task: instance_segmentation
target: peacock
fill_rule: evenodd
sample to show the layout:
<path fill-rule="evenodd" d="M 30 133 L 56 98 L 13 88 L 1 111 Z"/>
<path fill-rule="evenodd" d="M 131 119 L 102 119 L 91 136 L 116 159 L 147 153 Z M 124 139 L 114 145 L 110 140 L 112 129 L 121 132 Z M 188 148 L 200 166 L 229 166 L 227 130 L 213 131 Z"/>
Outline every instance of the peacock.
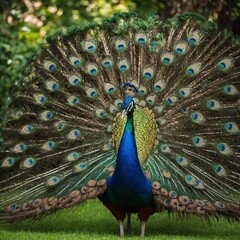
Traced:
<path fill-rule="evenodd" d="M 119 222 L 120 236 L 124 235 L 124 218 L 128 220 L 127 229 L 131 231 L 131 214 L 136 213 L 141 223 L 141 236 L 145 236 L 145 224 L 152 214 L 166 210 L 182 217 L 196 215 L 206 219 L 210 217 L 225 217 L 231 220 L 238 220 L 240 215 L 240 48 L 237 38 L 227 31 L 219 32 L 215 24 L 206 20 L 200 14 L 188 13 L 160 22 L 156 16 L 141 17 L 133 13 L 118 13 L 111 18 L 107 18 L 100 22 L 71 28 L 48 37 L 46 45 L 40 49 L 31 62 L 29 70 L 19 90 L 14 92 L 2 125 L 2 138 L 0 164 L 0 221 L 14 222 L 26 219 L 34 219 L 61 209 L 70 208 L 87 200 L 97 198 L 105 205 Z"/>

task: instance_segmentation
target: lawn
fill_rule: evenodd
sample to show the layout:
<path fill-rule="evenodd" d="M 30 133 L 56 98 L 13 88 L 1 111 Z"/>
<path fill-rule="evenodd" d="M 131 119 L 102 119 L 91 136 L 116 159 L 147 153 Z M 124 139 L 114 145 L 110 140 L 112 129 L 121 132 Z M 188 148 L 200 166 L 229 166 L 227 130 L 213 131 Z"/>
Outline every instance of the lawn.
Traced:
<path fill-rule="evenodd" d="M 86 203 L 73 209 L 69 209 L 60 212 L 35 221 L 26 221 L 16 224 L 0 224 L 0 240 L 40 240 L 44 239 L 51 240 L 74 240 L 85 239 L 89 240 L 98 239 L 119 239 L 119 232 L 118 223 L 101 203 L 97 200 L 95 201 L 89 201 Z M 211 221 L 211 223 L 204 221 L 199 218 L 193 217 L 183 221 L 174 216 L 169 217 L 167 213 L 154 214 L 149 220 L 146 226 L 146 235 L 145 239 L 178 240 L 195 240 L 200 239 L 223 240 L 240 240 L 240 224 L 236 223 L 230 224 L 227 220 L 223 219 L 216 221 Z M 131 235 L 126 235 L 124 239 L 139 239 L 140 229 L 140 223 L 137 219 L 137 215 L 132 215 L 132 221 L 133 227 Z"/>

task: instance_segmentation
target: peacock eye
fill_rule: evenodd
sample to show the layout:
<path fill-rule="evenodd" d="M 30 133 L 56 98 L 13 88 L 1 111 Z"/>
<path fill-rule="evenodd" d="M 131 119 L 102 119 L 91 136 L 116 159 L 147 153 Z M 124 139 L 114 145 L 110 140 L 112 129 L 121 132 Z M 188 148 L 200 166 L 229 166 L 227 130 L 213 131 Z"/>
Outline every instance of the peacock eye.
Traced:
<path fill-rule="evenodd" d="M 76 67 L 80 66 L 82 62 L 82 59 L 79 57 L 77 57 L 73 56 L 69 58 L 70 64 Z"/>
<path fill-rule="evenodd" d="M 116 91 L 116 89 L 114 85 L 110 83 L 105 83 L 104 85 L 104 89 L 106 93 L 110 94 L 114 94 Z"/>
<path fill-rule="evenodd" d="M 35 100 L 36 103 L 40 105 L 44 105 L 46 103 L 47 99 L 45 95 L 41 94 L 34 94 L 33 96 Z"/>
<path fill-rule="evenodd" d="M 34 128 L 33 126 L 29 124 L 30 125 L 26 125 L 21 128 L 20 131 L 21 134 L 27 135 L 33 132 Z"/>
<path fill-rule="evenodd" d="M 70 75 L 72 76 L 68 77 L 68 80 L 71 85 L 75 86 L 82 82 L 81 78 L 75 75 Z"/>
<path fill-rule="evenodd" d="M 49 151 L 53 149 L 56 145 L 54 141 L 49 141 L 45 142 L 42 146 L 42 150 L 47 151 Z"/>
<path fill-rule="evenodd" d="M 188 40 L 190 44 L 194 45 L 198 45 L 200 42 L 202 38 L 202 34 L 197 30 L 198 31 L 195 31 L 189 34 L 188 36 Z"/>
<path fill-rule="evenodd" d="M 199 136 L 194 136 L 192 139 L 193 144 L 198 147 L 203 147 L 207 144 L 205 139 L 203 137 Z"/>
<path fill-rule="evenodd" d="M 135 36 L 135 42 L 138 44 L 142 45 L 146 43 L 147 42 L 147 38 L 146 34 L 142 33 L 137 33 Z"/>
<path fill-rule="evenodd" d="M 162 54 L 161 57 L 161 61 L 164 65 L 168 66 L 166 65 L 171 65 L 174 61 L 174 54 L 170 52 L 166 52 Z"/>
<path fill-rule="evenodd" d="M 228 71 L 233 65 L 233 62 L 231 58 L 226 58 L 222 59 L 220 62 L 219 61 L 217 65 L 220 70 L 224 72 Z"/>
<path fill-rule="evenodd" d="M 143 71 L 143 75 L 144 79 L 149 80 L 153 78 L 154 76 L 154 68 L 150 66 L 149 67 L 145 67 Z"/>
<path fill-rule="evenodd" d="M 73 129 L 75 130 L 72 130 L 68 133 L 67 138 L 71 140 L 75 140 L 80 138 L 81 134 L 79 130 L 77 129 Z"/>
<path fill-rule="evenodd" d="M 44 64 L 45 69 L 49 71 L 54 71 L 56 68 L 56 64 L 54 62 L 50 61 L 45 61 Z"/>
<path fill-rule="evenodd" d="M 78 160 L 81 156 L 81 154 L 77 152 L 73 152 L 69 153 L 66 157 L 66 161 L 72 162 L 73 161 Z"/>
<path fill-rule="evenodd" d="M 97 75 L 98 74 L 98 70 L 99 70 L 97 65 L 95 64 L 89 64 L 86 66 L 87 72 L 88 74 L 93 75 Z"/>
<path fill-rule="evenodd" d="M 46 81 L 45 86 L 49 91 L 53 91 L 52 92 L 57 90 L 58 88 L 59 90 L 59 85 L 56 81 L 50 80 L 51 81 Z"/>
<path fill-rule="evenodd" d="M 11 157 L 8 157 L 4 159 L 1 163 L 1 168 L 8 168 L 12 167 L 15 163 L 16 162 L 15 158 Z"/>
<path fill-rule="evenodd" d="M 97 90 L 95 88 L 91 88 L 91 87 L 87 89 L 86 92 L 87 96 L 92 99 L 96 99 L 98 95 Z"/>
<path fill-rule="evenodd" d="M 176 53 L 179 55 L 183 55 L 185 52 L 186 54 L 186 52 L 188 48 L 188 44 L 184 42 L 179 42 L 181 43 L 176 44 L 174 48 Z"/>
<path fill-rule="evenodd" d="M 233 152 L 230 146 L 226 143 L 219 143 L 219 145 L 218 143 L 216 147 L 218 151 L 218 152 L 224 155 L 232 155 Z"/>
<path fill-rule="evenodd" d="M 127 60 L 125 59 L 123 59 L 119 61 L 117 65 L 118 65 L 118 69 L 120 70 L 121 73 L 127 72 L 125 71 L 129 70 L 129 64 Z"/>
<path fill-rule="evenodd" d="M 112 66 L 113 62 L 111 58 L 106 58 L 102 60 L 102 63 L 101 63 L 104 68 L 108 68 Z"/>
<path fill-rule="evenodd" d="M 193 77 L 200 73 L 201 68 L 202 64 L 199 62 L 198 62 L 191 64 L 188 68 L 187 66 L 186 73 L 188 76 Z"/>
<path fill-rule="evenodd" d="M 95 41 L 93 40 L 87 40 L 82 42 L 82 46 L 85 51 L 89 53 L 94 53 L 96 51 L 97 47 L 97 45 Z"/>
<path fill-rule="evenodd" d="M 124 51 L 127 47 L 127 41 L 123 39 L 119 39 L 115 41 L 115 46 L 116 50 L 120 51 Z"/>
<path fill-rule="evenodd" d="M 37 162 L 36 159 L 32 158 L 28 158 L 26 159 L 22 162 L 20 164 L 20 168 L 23 169 L 28 169 L 34 167 Z"/>

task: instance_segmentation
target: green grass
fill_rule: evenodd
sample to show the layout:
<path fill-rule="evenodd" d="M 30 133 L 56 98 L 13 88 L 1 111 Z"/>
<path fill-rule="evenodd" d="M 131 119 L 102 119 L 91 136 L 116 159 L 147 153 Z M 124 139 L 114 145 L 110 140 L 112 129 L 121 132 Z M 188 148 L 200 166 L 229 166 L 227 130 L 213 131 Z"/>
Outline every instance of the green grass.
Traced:
<path fill-rule="evenodd" d="M 87 203 L 72 209 L 68 209 L 35 221 L 25 221 L 15 224 L 0 224 L 0 240 L 40 240 L 44 239 L 51 240 L 64 240 L 68 239 L 75 240 L 84 239 L 88 240 L 97 239 L 119 239 L 119 230 L 118 223 L 106 208 L 98 201 L 88 201 Z M 146 228 L 146 235 L 145 239 L 178 240 L 195 240 L 200 239 L 223 240 L 239 240 L 240 232 L 240 224 L 236 223 L 230 224 L 227 220 L 223 219 L 216 221 L 207 222 L 196 217 L 192 217 L 184 221 L 182 221 L 173 215 L 169 217 L 167 213 L 160 213 L 152 216 L 147 223 Z M 130 239 L 132 240 L 139 239 L 140 229 L 140 223 L 137 219 L 137 215 L 132 215 L 132 223 L 133 227 L 131 235 L 126 235 L 124 239 Z"/>

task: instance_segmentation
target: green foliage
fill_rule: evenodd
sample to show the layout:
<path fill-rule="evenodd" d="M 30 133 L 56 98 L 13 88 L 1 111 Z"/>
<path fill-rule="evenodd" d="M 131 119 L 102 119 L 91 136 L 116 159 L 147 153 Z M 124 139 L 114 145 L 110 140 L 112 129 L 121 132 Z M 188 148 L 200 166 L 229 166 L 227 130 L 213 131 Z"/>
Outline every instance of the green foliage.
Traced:
<path fill-rule="evenodd" d="M 13 85 L 17 85 L 21 82 L 24 77 L 24 73 L 28 64 L 29 59 L 35 51 L 36 47 L 36 43 L 30 41 L 31 39 L 31 35 L 26 38 L 24 30 L 16 30 L 16 26 L 10 26 L 0 17 L 0 26 L 1 30 L 0 37 L 0 104 L 3 108 L 7 106 L 9 101 L 9 97 L 11 94 L 11 89 Z M 5 99 L 5 101 L 2 100 Z"/>

